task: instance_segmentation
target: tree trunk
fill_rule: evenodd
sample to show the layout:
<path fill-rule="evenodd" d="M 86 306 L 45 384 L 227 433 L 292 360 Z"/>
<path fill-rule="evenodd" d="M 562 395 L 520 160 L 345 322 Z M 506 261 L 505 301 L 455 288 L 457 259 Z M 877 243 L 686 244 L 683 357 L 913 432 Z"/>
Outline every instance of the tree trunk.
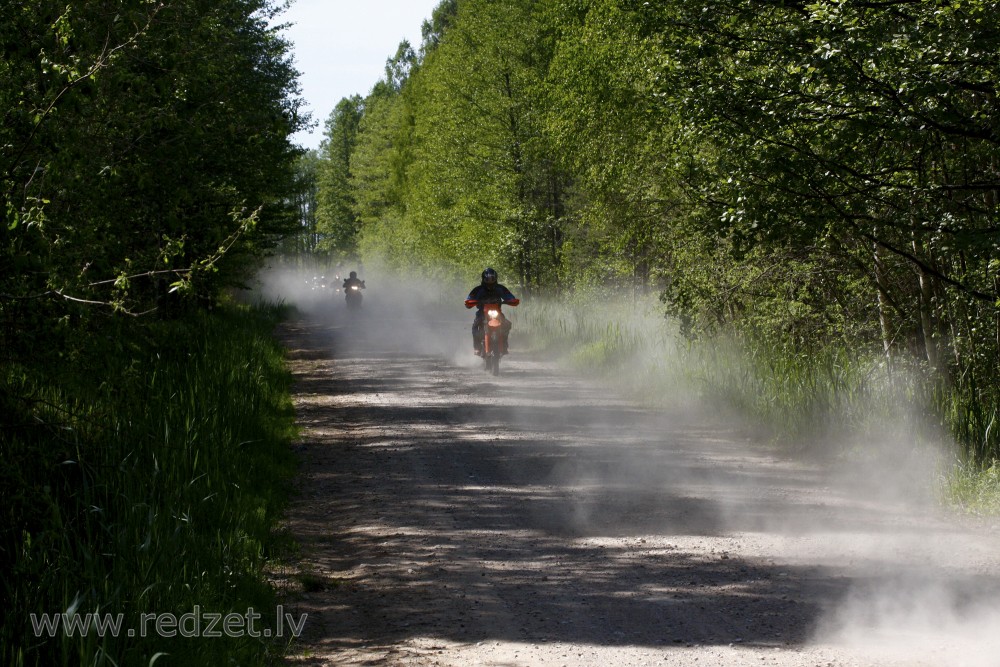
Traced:
<path fill-rule="evenodd" d="M 918 267 L 917 271 L 920 295 L 919 304 L 919 313 L 925 358 L 933 369 L 943 377 L 947 373 L 941 361 L 940 352 L 937 342 L 937 329 L 935 325 L 933 312 L 934 304 L 932 279 L 922 267 Z M 912 242 L 912 247 L 915 257 L 927 257 L 920 242 L 914 235 Z"/>
<path fill-rule="evenodd" d="M 884 353 L 888 369 L 891 375 L 893 365 L 892 352 L 892 336 L 890 332 L 888 308 L 889 308 L 889 301 L 884 280 L 884 265 L 879 244 L 873 244 L 874 272 L 877 290 L 879 318 Z"/>
<path fill-rule="evenodd" d="M 1000 273 L 994 276 L 994 285 L 995 295 L 997 299 L 997 306 L 995 310 L 995 320 L 996 336 L 997 354 L 1000 355 Z"/>

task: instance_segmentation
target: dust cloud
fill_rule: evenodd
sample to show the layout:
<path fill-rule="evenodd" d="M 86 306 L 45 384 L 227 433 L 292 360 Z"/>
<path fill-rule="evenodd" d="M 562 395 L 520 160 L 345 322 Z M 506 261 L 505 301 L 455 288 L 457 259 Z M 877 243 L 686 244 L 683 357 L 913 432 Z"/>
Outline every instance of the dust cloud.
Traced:
<path fill-rule="evenodd" d="M 734 574 L 749 571 L 778 585 L 789 571 L 805 573 L 791 590 L 816 603 L 804 643 L 872 664 L 1000 666 L 1000 558 L 996 536 L 942 510 L 939 489 L 955 454 L 949 439 L 903 403 L 862 427 L 817 435 L 817 443 L 798 443 L 798 452 L 824 452 L 822 457 L 795 458 L 759 439 L 760 429 L 704 387 L 707 381 L 731 374 L 734 369 L 713 367 L 731 356 L 682 349 L 673 326 L 651 307 L 602 308 L 595 305 L 569 311 L 540 300 L 525 299 L 511 318 L 515 324 L 509 368 L 500 378 L 473 376 L 469 400 L 489 404 L 491 392 L 507 397 L 499 419 L 526 441 L 545 444 L 532 478 L 547 502 L 536 502 L 535 527 L 583 544 L 612 537 L 649 539 L 651 547 L 685 550 L 704 560 L 724 553 Z M 360 269 L 273 265 L 259 274 L 259 293 L 265 300 L 290 304 L 327 330 L 336 354 L 435 358 L 466 371 L 479 363 L 471 352 L 471 315 L 460 304 L 479 276 L 471 276 L 466 284 Z M 579 380 L 577 374 L 553 375 L 539 371 L 558 357 L 592 369 L 583 376 L 595 389 L 586 400 L 562 387 Z M 368 284 L 360 312 L 349 312 L 337 287 L 351 269 Z M 822 593 L 809 589 L 816 577 L 825 582 Z M 518 341 L 535 342 L 533 349 L 517 348 Z"/>
<path fill-rule="evenodd" d="M 354 354 L 362 350 L 379 350 L 381 354 L 426 356 L 435 355 L 461 366 L 471 366 L 477 362 L 472 353 L 471 331 L 472 315 L 464 310 L 463 299 L 479 277 L 473 275 L 469 285 L 459 285 L 454 280 L 434 279 L 418 274 L 402 275 L 371 266 L 356 264 L 331 265 L 301 261 L 293 264 L 276 262 L 260 270 L 252 287 L 257 298 L 266 302 L 289 305 L 330 332 L 330 346 L 337 340 L 337 354 Z M 365 282 L 362 306 L 356 311 L 347 310 L 342 284 L 352 270 Z"/>
<path fill-rule="evenodd" d="M 881 393 L 867 416 L 822 415 L 834 428 L 814 434 L 815 442 L 796 442 L 797 459 L 758 440 L 759 429 L 704 390 L 703 379 L 731 376 L 733 370 L 711 366 L 733 355 L 680 348 L 674 328 L 654 312 L 637 310 L 596 325 L 596 330 L 611 328 L 628 353 L 615 358 L 615 368 L 592 374 L 592 380 L 617 385 L 647 404 L 658 406 L 655 421 L 590 423 L 590 431 L 613 455 L 598 466 L 574 460 L 557 466 L 551 480 L 576 490 L 565 519 L 580 535 L 637 529 L 613 505 L 623 503 L 645 515 L 641 528 L 652 533 L 734 536 L 745 556 L 802 568 L 821 567 L 837 584 L 818 603 L 810 643 L 876 663 L 983 667 L 1000 664 L 1000 557 L 996 535 L 982 533 L 965 518 L 949 515 L 942 505 L 942 483 L 955 461 L 955 445 L 938 425 L 902 397 L 908 380 L 898 371 L 894 387 L 868 388 Z M 643 497 L 685 508 L 675 512 L 640 504 Z"/>
<path fill-rule="evenodd" d="M 844 646 L 881 664 L 914 664 L 943 666 L 991 667 L 1000 664 L 1000 607 L 997 602 L 995 582 L 991 582 L 992 590 L 970 589 L 974 579 L 945 579 L 938 572 L 929 570 L 903 577 L 887 574 L 867 586 L 857 588 L 822 624 L 817 635 L 817 641 Z"/>

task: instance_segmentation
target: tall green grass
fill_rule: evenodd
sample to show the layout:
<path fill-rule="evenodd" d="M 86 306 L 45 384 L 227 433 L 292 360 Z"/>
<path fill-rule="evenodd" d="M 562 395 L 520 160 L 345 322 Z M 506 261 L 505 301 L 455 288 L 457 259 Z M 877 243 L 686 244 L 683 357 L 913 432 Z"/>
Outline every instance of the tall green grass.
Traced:
<path fill-rule="evenodd" d="M 828 456 L 865 456 L 865 445 L 888 436 L 915 441 L 949 436 L 957 445 L 954 469 L 947 478 L 952 500 L 972 508 L 1000 507 L 1000 482 L 996 473 L 1000 451 L 997 388 L 977 387 L 967 378 L 945 386 L 918 363 L 897 359 L 891 369 L 878 351 L 855 350 L 842 343 L 802 352 L 781 344 L 731 333 L 693 342 L 682 337 L 653 298 L 622 301 L 582 296 L 562 302 L 533 300 L 518 312 L 519 327 L 537 346 L 563 355 L 565 361 L 594 373 L 654 405 L 666 405 L 693 395 L 744 417 L 771 440 L 790 448 Z"/>
<path fill-rule="evenodd" d="M 279 315 L 275 310 L 228 309 L 182 321 L 138 325 L 115 322 L 65 358 L 63 367 L 40 372 L 25 365 L 5 369 L 0 394 L 5 414 L 0 465 L 4 519 L 0 542 L 6 606 L 0 631 L 0 661 L 8 665 L 266 665 L 281 649 L 275 641 L 258 638 L 164 638 L 150 628 L 146 638 L 126 636 L 36 637 L 28 615 L 69 611 L 123 613 L 123 627 L 137 629 L 141 613 L 243 612 L 250 606 L 263 614 L 265 628 L 276 602 L 263 574 L 274 527 L 286 497 L 295 461 L 288 447 L 295 426 L 281 350 L 270 335 Z"/>

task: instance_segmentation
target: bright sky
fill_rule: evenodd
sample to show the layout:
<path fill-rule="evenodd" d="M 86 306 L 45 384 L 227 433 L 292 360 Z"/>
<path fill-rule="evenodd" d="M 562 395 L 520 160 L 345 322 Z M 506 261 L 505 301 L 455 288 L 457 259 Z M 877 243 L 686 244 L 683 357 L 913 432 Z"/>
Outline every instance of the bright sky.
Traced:
<path fill-rule="evenodd" d="M 341 99 L 355 94 L 366 95 L 383 74 L 386 59 L 394 55 L 400 41 L 408 39 L 415 50 L 420 46 L 422 22 L 429 18 L 440 0 L 293 0 L 291 8 L 280 17 L 282 23 L 293 23 L 283 34 L 292 42 L 296 69 L 300 71 L 302 95 L 316 125 L 312 130 L 294 135 L 292 141 L 307 148 L 318 148 L 323 137 L 324 123 L 332 110 Z"/>

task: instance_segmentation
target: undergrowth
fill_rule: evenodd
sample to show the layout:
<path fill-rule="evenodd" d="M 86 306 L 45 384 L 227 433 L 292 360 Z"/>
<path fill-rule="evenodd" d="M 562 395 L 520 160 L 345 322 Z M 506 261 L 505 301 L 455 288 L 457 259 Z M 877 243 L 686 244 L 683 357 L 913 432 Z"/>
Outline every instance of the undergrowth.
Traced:
<path fill-rule="evenodd" d="M 5 610 L 0 628 L 0 661 L 8 665 L 264 665 L 282 652 L 280 641 L 246 636 L 197 637 L 163 636 L 149 623 L 141 637 L 141 614 L 244 613 L 252 607 L 263 615 L 258 627 L 273 625 L 274 595 L 263 569 L 273 542 L 272 531 L 287 496 L 295 462 L 288 446 L 295 426 L 281 350 L 270 336 L 280 314 L 274 309 L 228 309 L 173 322 L 109 322 L 101 332 L 92 332 L 53 369 L 12 363 L 0 376 L 3 428 L 0 432 L 3 520 L 0 535 Z M 37 633 L 30 615 L 89 612 L 122 614 L 122 630 L 100 636 L 92 626 L 85 636 Z"/>
<path fill-rule="evenodd" d="M 941 385 L 920 363 L 896 359 L 891 369 L 882 354 L 855 349 L 845 344 L 833 344 L 806 352 L 731 333 L 694 341 L 683 338 L 652 298 L 620 302 L 600 298 L 601 308 L 576 308 L 570 303 L 591 301 L 581 297 L 565 302 L 533 300 L 517 314 L 518 326 L 535 346 L 561 355 L 565 361 L 627 391 L 648 404 L 661 407 L 694 396 L 705 404 L 736 413 L 764 430 L 769 440 L 791 449 L 827 457 L 866 456 L 865 448 L 886 437 L 906 441 L 941 439 L 955 443 L 952 470 L 944 475 L 948 501 L 971 511 L 1000 514 L 1000 426 L 997 422 L 997 396 L 966 384 Z"/>

